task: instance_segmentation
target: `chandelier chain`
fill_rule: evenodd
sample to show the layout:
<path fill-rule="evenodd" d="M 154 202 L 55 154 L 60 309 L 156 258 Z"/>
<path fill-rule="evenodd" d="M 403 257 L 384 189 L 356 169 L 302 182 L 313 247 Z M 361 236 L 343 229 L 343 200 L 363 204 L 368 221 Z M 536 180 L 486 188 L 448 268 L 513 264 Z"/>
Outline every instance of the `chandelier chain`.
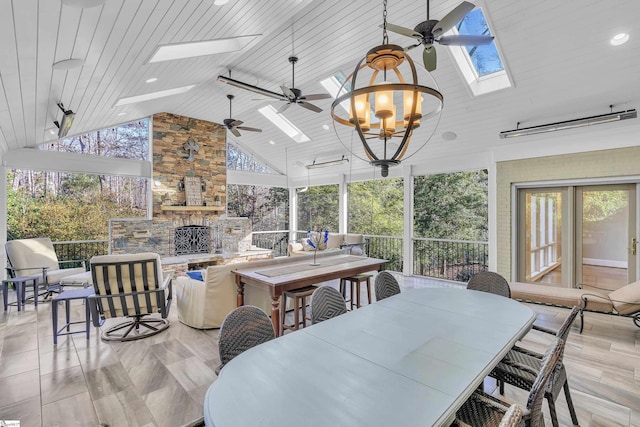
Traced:
<path fill-rule="evenodd" d="M 383 44 L 388 44 L 387 23 L 387 0 L 383 0 Z"/>

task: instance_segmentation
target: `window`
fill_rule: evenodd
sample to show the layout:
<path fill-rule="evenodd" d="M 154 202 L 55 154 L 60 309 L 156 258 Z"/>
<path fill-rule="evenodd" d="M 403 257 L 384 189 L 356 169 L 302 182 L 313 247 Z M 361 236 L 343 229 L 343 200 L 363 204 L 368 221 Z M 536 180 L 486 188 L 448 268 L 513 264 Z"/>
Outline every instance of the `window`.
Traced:
<path fill-rule="evenodd" d="M 229 143 L 227 145 L 227 169 L 258 173 L 273 174 L 272 170 L 258 161 L 252 156 L 246 153 L 237 146 Z"/>
<path fill-rule="evenodd" d="M 450 46 L 454 59 L 462 73 L 473 94 L 478 95 L 510 87 L 511 83 L 506 72 L 504 63 L 499 53 L 494 39 L 490 44 L 479 46 Z M 451 35 L 456 34 L 467 35 L 492 35 L 482 8 L 478 7 L 465 16 L 459 24 L 446 34 Z"/>
<path fill-rule="evenodd" d="M 308 230 L 317 229 L 328 230 L 331 232 L 338 232 L 339 226 L 339 220 L 338 215 L 339 209 L 338 185 L 319 186 L 309 187 L 307 191 L 298 195 L 297 221 L 298 225 L 298 230 Z"/>
<path fill-rule="evenodd" d="M 289 226 L 288 214 L 289 212 L 289 193 L 287 188 L 254 186 L 231 184 L 227 186 L 227 215 L 230 217 L 248 217 L 251 221 L 253 231 L 264 231 L 287 230 Z"/>
<path fill-rule="evenodd" d="M 403 236 L 403 212 L 404 208 L 403 197 L 403 178 L 398 178 L 390 179 L 359 182 L 350 183 L 348 187 L 348 232 L 385 236 Z"/>
<path fill-rule="evenodd" d="M 38 147 L 43 150 L 83 154 L 115 158 L 123 158 L 137 160 L 149 160 L 149 118 L 140 120 L 76 136 L 42 144 Z"/>

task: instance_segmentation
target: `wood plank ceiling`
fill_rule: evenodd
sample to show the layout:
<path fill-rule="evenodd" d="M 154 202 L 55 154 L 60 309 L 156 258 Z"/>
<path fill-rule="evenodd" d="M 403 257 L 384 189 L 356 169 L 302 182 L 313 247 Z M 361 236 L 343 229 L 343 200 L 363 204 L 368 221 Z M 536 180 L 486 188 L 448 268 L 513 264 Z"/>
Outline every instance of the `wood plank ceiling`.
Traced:
<path fill-rule="evenodd" d="M 88 8 L 73 7 L 56 0 L 5 0 L 0 20 L 0 152 L 35 146 L 56 137 L 50 131 L 61 117 L 58 101 L 77 113 L 70 135 L 111 126 L 164 111 L 220 123 L 229 116 L 226 94 L 234 94 L 233 116 L 248 126 L 262 128 L 262 133 L 244 132 L 240 139 L 229 135 L 230 140 L 293 178 L 307 178 L 307 170 L 299 165 L 338 157 L 349 152 L 335 137 L 329 112 L 331 100 L 314 101 L 325 111 L 318 114 L 293 106 L 284 114 L 311 138 L 311 142 L 296 144 L 256 111 L 268 102 L 254 100 L 258 95 L 216 82 L 217 75 L 231 73 L 233 78 L 279 92 L 279 85 L 291 85 L 291 68 L 287 58 L 294 52 L 300 59 L 296 67 L 296 86 L 306 93 L 324 93 L 319 81 L 341 70 L 346 76 L 367 50 L 381 42 L 382 3 L 364 0 L 342 1 L 281 0 L 277 1 L 235 0 L 217 7 L 212 0 L 106 0 L 104 5 Z M 615 109 L 640 108 L 640 2 L 633 0 L 598 1 L 568 0 L 560 2 L 517 0 L 477 0 L 486 13 L 514 87 L 478 97 L 472 96 L 445 46 L 438 46 L 438 69 L 432 74 L 446 100 L 438 128 L 425 149 L 405 163 L 437 167 L 438 159 L 466 159 L 487 154 L 505 158 L 556 152 L 560 140 L 567 151 L 635 145 L 640 131 L 640 120 L 600 126 L 598 130 L 574 130 L 547 136 L 500 140 L 497 133 L 517 126 L 528 126 L 608 112 L 611 103 Z M 155 63 L 148 61 L 158 45 L 260 34 L 254 42 L 239 52 Z M 388 21 L 411 28 L 426 17 L 426 1 L 389 0 Z M 115 108 L 117 99 L 188 85 L 197 85 L 183 94 Z M 440 18 L 458 4 L 458 0 L 432 0 L 431 18 Z M 351 164 L 318 172 L 335 176 L 348 170 L 371 171 L 369 164 L 355 160 Z M 83 66 L 69 70 L 53 70 L 52 63 L 71 58 L 84 59 Z M 609 38 L 622 30 L 630 34 L 632 40 L 620 47 L 610 47 Z M 408 46 L 410 39 L 390 33 L 390 42 Z M 444 131 L 456 132 L 457 140 L 445 141 L 441 136 Z M 420 64 L 421 49 L 414 49 L 412 56 Z M 159 79 L 153 83 L 145 83 L 151 76 Z"/>

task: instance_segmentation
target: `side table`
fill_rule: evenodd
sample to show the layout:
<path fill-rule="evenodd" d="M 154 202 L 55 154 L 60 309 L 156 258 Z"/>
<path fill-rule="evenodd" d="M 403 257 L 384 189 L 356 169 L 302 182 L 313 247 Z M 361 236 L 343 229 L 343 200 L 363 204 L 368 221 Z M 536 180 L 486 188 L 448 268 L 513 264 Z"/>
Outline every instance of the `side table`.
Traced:
<path fill-rule="evenodd" d="M 86 339 L 90 339 L 90 323 L 91 317 L 88 297 L 94 294 L 95 292 L 93 288 L 85 288 L 80 289 L 64 291 L 52 298 L 52 303 L 51 307 L 53 328 L 53 339 L 54 345 L 57 345 L 57 338 L 61 335 L 69 335 L 77 333 L 86 333 Z M 85 320 L 70 322 L 70 301 L 78 299 L 82 299 L 85 306 Z M 64 302 L 66 315 L 66 324 L 59 329 L 58 328 L 58 306 L 60 302 Z M 70 325 L 75 324 L 81 324 L 85 323 L 85 329 L 77 331 L 70 331 Z M 66 329 L 67 332 L 61 332 Z"/>
<path fill-rule="evenodd" d="M 36 295 L 39 288 L 41 275 L 31 275 L 12 278 L 8 278 L 2 281 L 4 309 L 6 312 L 9 304 L 8 301 L 8 290 L 9 284 L 13 284 L 17 294 L 16 300 L 17 298 L 16 304 L 18 308 L 18 311 L 20 311 L 25 302 L 26 287 L 32 285 L 34 290 L 34 295 Z M 37 296 L 34 300 L 35 307 L 38 305 Z"/>

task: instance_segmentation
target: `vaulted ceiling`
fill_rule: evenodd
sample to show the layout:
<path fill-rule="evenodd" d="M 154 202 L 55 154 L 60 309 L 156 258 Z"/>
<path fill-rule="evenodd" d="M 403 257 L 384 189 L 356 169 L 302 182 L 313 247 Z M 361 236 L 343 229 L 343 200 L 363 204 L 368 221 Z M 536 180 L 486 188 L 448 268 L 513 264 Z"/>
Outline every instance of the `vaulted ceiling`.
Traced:
<path fill-rule="evenodd" d="M 311 142 L 295 143 L 256 111 L 270 101 L 256 101 L 260 96 L 216 81 L 216 76 L 231 73 L 233 78 L 280 93 L 279 85 L 291 86 L 291 67 L 287 59 L 294 52 L 298 57 L 295 84 L 306 93 L 324 93 L 319 81 L 341 70 L 347 76 L 370 48 L 382 42 L 382 1 L 231 0 L 224 6 L 215 6 L 213 0 L 106 0 L 104 5 L 88 8 L 73 7 L 58 0 L 14 0 L 4 5 L 0 18 L 0 152 L 32 147 L 57 137 L 49 131 L 63 114 L 56 105 L 59 101 L 77 114 L 70 135 L 111 126 L 164 111 L 220 123 L 230 115 L 226 94 L 234 94 L 233 116 L 249 126 L 263 129 L 262 133 L 245 132 L 238 138 L 228 134 L 229 139 L 276 170 L 295 178 L 308 177 L 304 164 L 337 158 L 349 152 L 333 132 L 330 114 L 331 99 L 313 102 L 325 110 L 318 114 L 301 108 L 290 108 L 283 114 L 311 138 Z M 458 159 L 463 168 L 466 160 L 488 155 L 495 159 L 600 149 L 637 144 L 640 136 L 640 119 L 542 135 L 500 140 L 499 131 L 528 126 L 605 113 L 609 111 L 640 107 L 640 7 L 638 0 L 591 1 L 478 0 L 476 4 L 483 7 L 514 86 L 482 96 L 472 96 L 446 46 L 438 46 L 438 67 L 432 74 L 445 98 L 439 127 L 425 148 L 405 163 L 436 168 L 440 159 Z M 158 45 L 233 37 L 244 35 L 260 35 L 247 48 L 236 52 L 155 63 L 148 62 Z M 388 21 L 412 28 L 426 17 L 426 1 L 388 0 Z M 188 85 L 196 86 L 184 94 L 116 107 L 117 99 Z M 459 0 L 431 0 L 431 19 L 439 19 L 456 6 Z M 372 169 L 365 162 L 355 161 L 318 172 L 330 175 Z M 53 63 L 72 58 L 83 59 L 83 66 L 67 70 L 53 69 Z M 622 46 L 611 47 L 609 39 L 620 31 L 630 34 L 630 41 Z M 409 39 L 390 32 L 389 42 L 403 45 L 411 44 Z M 450 142 L 442 137 L 443 132 L 454 132 L 458 137 Z M 420 48 L 410 51 L 416 63 L 421 63 Z"/>

